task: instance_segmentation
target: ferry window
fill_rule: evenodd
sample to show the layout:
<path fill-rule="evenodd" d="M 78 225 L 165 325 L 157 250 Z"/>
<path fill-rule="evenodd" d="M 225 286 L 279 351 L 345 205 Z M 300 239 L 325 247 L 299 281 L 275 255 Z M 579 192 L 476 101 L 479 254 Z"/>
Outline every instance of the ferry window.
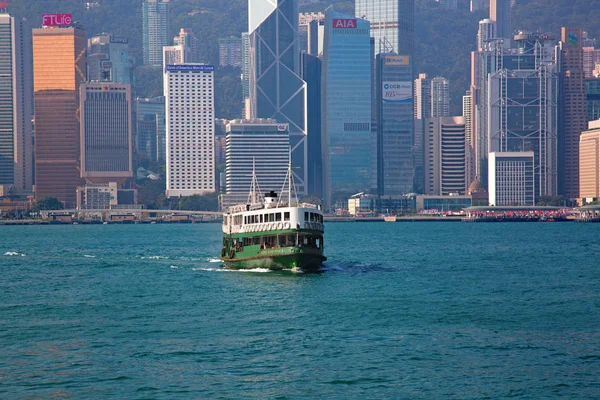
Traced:
<path fill-rule="evenodd" d="M 254 236 L 252 239 L 252 244 L 255 245 L 260 245 L 261 240 L 260 236 Z"/>
<path fill-rule="evenodd" d="M 278 236 L 278 246 L 281 247 L 285 247 L 286 240 L 286 236 L 285 235 L 282 235 Z"/>
<path fill-rule="evenodd" d="M 309 213 L 307 212 L 304 213 L 305 217 L 304 220 L 307 221 L 309 221 Z"/>
<path fill-rule="evenodd" d="M 260 223 L 263 223 L 263 214 L 260 214 Z"/>
<path fill-rule="evenodd" d="M 276 222 L 277 221 L 281 221 L 282 219 L 282 214 L 280 213 L 275 213 Z"/>
<path fill-rule="evenodd" d="M 286 235 L 286 247 L 296 246 L 296 235 L 294 234 L 290 234 Z"/>
<path fill-rule="evenodd" d="M 275 221 L 275 217 L 274 213 L 270 213 L 269 216 L 269 222 L 273 222 Z"/>
<path fill-rule="evenodd" d="M 284 212 L 284 221 L 290 221 L 290 212 Z"/>

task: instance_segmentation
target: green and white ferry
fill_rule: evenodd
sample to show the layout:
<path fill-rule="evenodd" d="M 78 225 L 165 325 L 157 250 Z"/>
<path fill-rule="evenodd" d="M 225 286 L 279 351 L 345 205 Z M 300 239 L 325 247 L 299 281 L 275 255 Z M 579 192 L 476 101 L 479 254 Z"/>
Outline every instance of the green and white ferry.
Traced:
<path fill-rule="evenodd" d="M 272 191 L 262 196 L 254 172 L 248 203 L 230 207 L 223 215 L 223 240 L 221 259 L 227 268 L 236 269 L 248 269 L 265 268 L 275 270 L 289 270 L 302 272 L 317 271 L 321 269 L 326 258 L 324 254 L 324 228 L 322 206 L 298 202 L 297 197 L 292 200 L 293 180 L 290 166 L 282 191 L 283 194 L 287 182 L 289 188 L 287 198 L 282 198 Z"/>

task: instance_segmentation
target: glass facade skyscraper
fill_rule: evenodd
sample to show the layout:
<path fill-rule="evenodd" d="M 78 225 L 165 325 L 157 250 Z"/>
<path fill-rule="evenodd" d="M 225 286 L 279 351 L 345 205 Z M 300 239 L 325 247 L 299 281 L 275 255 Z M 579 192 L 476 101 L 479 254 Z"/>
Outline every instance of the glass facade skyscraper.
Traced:
<path fill-rule="evenodd" d="M 371 69 L 372 58 L 369 22 L 365 20 L 336 12 L 330 6 L 325 12 L 325 22 L 324 49 L 322 71 L 322 97 L 321 112 L 322 118 L 324 193 L 326 207 L 330 207 L 336 199 L 336 195 L 346 198 L 356 192 L 367 191 L 371 188 L 371 84 L 372 80 Z"/>
<path fill-rule="evenodd" d="M 371 36 L 375 38 L 375 54 L 383 52 L 394 52 L 400 55 L 414 56 L 414 16 L 415 0 L 356 0 L 355 5 L 355 13 L 358 18 L 364 18 L 371 22 Z"/>
<path fill-rule="evenodd" d="M 133 66 L 134 60 L 129 54 L 128 39 L 107 34 L 102 34 L 88 39 L 88 52 L 87 61 L 88 81 L 111 82 L 125 84 L 133 84 Z"/>
<path fill-rule="evenodd" d="M 0 14 L 0 185 L 10 185 L 16 193 L 26 193 L 32 191 L 33 175 L 33 141 L 31 119 L 33 113 L 32 106 L 32 94 L 33 90 L 31 35 L 24 22 L 7 14 Z"/>
<path fill-rule="evenodd" d="M 308 174 L 307 157 L 307 103 L 306 84 L 299 75 L 298 6 L 297 0 L 249 0 L 249 53 L 250 57 L 249 80 L 250 118 L 271 118 L 280 123 L 289 124 L 293 171 L 298 193 L 304 195 L 307 191 L 307 178 Z"/>
<path fill-rule="evenodd" d="M 376 83 L 375 92 L 377 130 L 378 178 L 378 195 L 399 195 L 413 192 L 415 168 L 414 169 L 415 160 L 413 154 L 414 141 L 413 134 L 413 84 L 410 65 L 408 57 L 400 56 L 393 53 L 381 53 L 376 56 Z"/>
<path fill-rule="evenodd" d="M 162 50 L 163 47 L 169 45 L 168 35 L 169 27 L 169 16 L 168 9 L 169 5 L 168 1 L 162 0 L 143 0 L 142 6 L 143 28 L 143 57 L 144 65 L 149 65 L 157 67 L 162 66 L 162 59 L 163 55 Z"/>

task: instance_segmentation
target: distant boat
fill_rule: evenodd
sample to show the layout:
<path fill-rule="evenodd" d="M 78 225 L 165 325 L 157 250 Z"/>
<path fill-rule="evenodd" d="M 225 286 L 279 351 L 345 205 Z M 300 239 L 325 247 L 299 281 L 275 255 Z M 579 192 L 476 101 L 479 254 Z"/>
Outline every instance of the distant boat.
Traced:
<path fill-rule="evenodd" d="M 384 221 L 387 222 L 397 222 L 397 216 L 393 215 L 394 216 L 384 216 Z"/>

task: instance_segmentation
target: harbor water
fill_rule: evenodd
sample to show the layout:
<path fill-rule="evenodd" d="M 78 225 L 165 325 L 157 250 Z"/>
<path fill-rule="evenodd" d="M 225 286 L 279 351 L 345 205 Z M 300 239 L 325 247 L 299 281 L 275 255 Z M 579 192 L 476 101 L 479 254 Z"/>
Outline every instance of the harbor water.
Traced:
<path fill-rule="evenodd" d="M 330 223 L 326 224 L 325 251 L 328 258 L 323 274 L 224 270 L 218 259 L 222 241 L 220 224 L 16 226 L 0 226 L 0 399 L 70 398 L 101 399 L 432 399 L 443 398 L 468 399 L 600 399 L 600 224 L 516 223 L 482 224 L 451 223 Z"/>

